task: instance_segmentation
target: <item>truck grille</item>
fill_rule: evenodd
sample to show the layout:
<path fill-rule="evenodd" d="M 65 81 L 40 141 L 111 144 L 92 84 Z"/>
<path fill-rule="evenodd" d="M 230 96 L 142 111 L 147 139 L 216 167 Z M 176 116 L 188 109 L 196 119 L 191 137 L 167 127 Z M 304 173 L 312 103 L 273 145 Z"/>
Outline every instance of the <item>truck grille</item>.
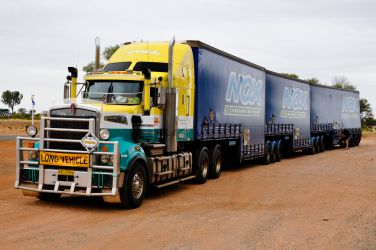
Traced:
<path fill-rule="evenodd" d="M 76 121 L 73 119 L 71 120 L 63 120 L 65 121 L 57 120 L 50 120 L 50 128 L 56 128 L 79 129 L 89 129 L 89 122 Z M 84 137 L 87 132 L 75 132 L 55 131 L 50 131 L 47 134 L 47 138 L 68 139 L 80 140 Z M 63 149 L 80 150 L 85 151 L 84 147 L 78 143 L 72 143 L 60 142 L 50 141 L 48 148 L 53 149 Z M 53 117 L 70 118 L 74 118 L 76 117 L 58 116 Z M 97 118 L 92 116 L 90 117 L 83 117 L 86 118 Z"/>
<path fill-rule="evenodd" d="M 84 147 L 78 142 L 67 142 L 70 140 L 81 140 L 88 132 L 90 129 L 95 135 L 95 128 L 97 127 L 95 123 L 97 116 L 96 112 L 88 110 L 82 109 L 76 109 L 74 115 L 69 107 L 62 109 L 50 110 L 50 119 L 45 119 L 44 130 L 44 138 L 46 138 L 44 144 L 44 148 L 49 149 L 86 151 Z M 94 126 L 90 127 L 90 119 L 94 119 Z"/>

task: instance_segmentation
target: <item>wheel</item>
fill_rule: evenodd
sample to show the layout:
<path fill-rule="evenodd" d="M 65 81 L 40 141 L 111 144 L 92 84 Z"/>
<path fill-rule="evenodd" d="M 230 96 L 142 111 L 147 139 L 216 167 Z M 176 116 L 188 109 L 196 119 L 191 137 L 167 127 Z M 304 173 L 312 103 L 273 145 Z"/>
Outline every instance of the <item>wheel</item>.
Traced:
<path fill-rule="evenodd" d="M 282 152 L 282 143 L 283 142 L 279 141 L 277 143 L 277 149 L 276 160 L 277 162 L 281 161 L 282 157 L 283 157 Z"/>
<path fill-rule="evenodd" d="M 208 150 L 206 147 L 203 147 L 196 155 L 195 168 L 196 166 L 195 175 L 195 181 L 197 184 L 201 184 L 205 183 L 208 177 L 209 167 L 209 162 L 210 164 Z"/>
<path fill-rule="evenodd" d="M 270 162 L 273 163 L 277 161 L 277 143 L 275 142 L 273 142 L 271 147 L 270 158 Z"/>
<path fill-rule="evenodd" d="M 210 178 L 215 179 L 219 178 L 222 168 L 222 158 L 221 149 L 220 145 L 216 145 L 212 151 L 211 154 L 211 161 L 209 174 Z"/>
<path fill-rule="evenodd" d="M 271 143 L 267 142 L 265 147 L 263 161 L 264 164 L 267 165 L 271 163 L 271 159 L 270 144 Z"/>
<path fill-rule="evenodd" d="M 325 151 L 325 137 L 323 136 L 318 137 L 320 138 L 319 142 L 320 146 L 319 144 L 320 148 L 320 151 L 323 152 Z"/>
<path fill-rule="evenodd" d="M 131 209 L 139 207 L 142 203 L 144 199 L 146 193 L 147 181 L 146 171 L 143 165 L 139 162 L 135 162 L 128 173 L 125 176 L 123 187 L 120 190 L 120 197 L 121 203 L 124 208 L 131 208 Z"/>
<path fill-rule="evenodd" d="M 57 193 L 50 193 L 40 192 L 37 196 L 37 198 L 43 201 L 54 201 L 58 199 L 59 197 L 60 199 L 61 194 Z"/>
<path fill-rule="evenodd" d="M 354 146 L 359 146 L 360 142 L 360 140 L 361 140 L 359 135 L 358 134 L 355 138 L 355 141 Z"/>
<path fill-rule="evenodd" d="M 312 139 L 312 143 L 311 152 L 310 150 L 311 154 L 316 154 L 317 152 L 317 144 L 316 140 L 317 142 L 316 138 L 314 138 Z"/>
<path fill-rule="evenodd" d="M 354 137 L 351 135 L 349 138 L 348 143 L 348 147 L 353 147 L 354 145 Z"/>
<path fill-rule="evenodd" d="M 316 153 L 320 153 L 321 152 L 320 149 L 319 137 L 316 137 L 315 143 Z"/>

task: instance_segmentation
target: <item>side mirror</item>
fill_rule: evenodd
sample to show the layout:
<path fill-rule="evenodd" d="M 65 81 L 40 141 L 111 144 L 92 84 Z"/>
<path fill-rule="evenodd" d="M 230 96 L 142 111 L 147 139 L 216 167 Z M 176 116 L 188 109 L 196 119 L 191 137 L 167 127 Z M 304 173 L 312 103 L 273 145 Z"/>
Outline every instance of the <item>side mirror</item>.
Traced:
<path fill-rule="evenodd" d="M 163 109 L 164 109 L 164 108 L 166 104 L 166 88 L 165 88 L 161 86 L 159 87 L 158 88 L 158 95 L 157 102 L 160 108 Z"/>
<path fill-rule="evenodd" d="M 70 98 L 69 97 L 70 92 L 69 87 L 69 82 L 66 82 L 64 85 L 64 99 Z"/>
<path fill-rule="evenodd" d="M 148 68 L 142 68 L 142 69 L 141 71 L 144 76 L 145 79 L 150 80 L 151 78 L 151 70 Z"/>

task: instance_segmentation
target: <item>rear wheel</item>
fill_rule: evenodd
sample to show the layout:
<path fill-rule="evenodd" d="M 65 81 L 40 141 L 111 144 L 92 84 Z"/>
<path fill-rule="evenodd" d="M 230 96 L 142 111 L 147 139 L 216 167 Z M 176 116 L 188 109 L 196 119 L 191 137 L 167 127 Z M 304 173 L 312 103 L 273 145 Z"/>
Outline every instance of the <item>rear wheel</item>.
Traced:
<path fill-rule="evenodd" d="M 265 147 L 264 152 L 263 162 L 266 166 L 267 165 L 271 163 L 271 153 L 270 146 L 269 142 L 268 142 Z"/>
<path fill-rule="evenodd" d="M 211 161 L 209 174 L 210 178 L 215 179 L 219 178 L 222 168 L 222 156 L 221 152 L 220 145 L 216 145 L 212 151 L 211 154 Z"/>
<path fill-rule="evenodd" d="M 276 160 L 277 162 L 281 161 L 282 157 L 282 143 L 283 142 L 279 141 L 277 143 L 277 149 Z"/>
<path fill-rule="evenodd" d="M 146 172 L 144 167 L 141 162 L 136 162 L 130 170 L 125 176 L 123 187 L 120 190 L 120 197 L 122 206 L 126 208 L 135 208 L 139 207 L 142 203 L 146 194 L 147 180 Z"/>
<path fill-rule="evenodd" d="M 196 166 L 195 175 L 196 176 L 195 181 L 197 184 L 201 184 L 205 183 L 208 177 L 209 167 L 209 158 L 208 149 L 205 147 L 203 147 L 196 155 L 196 156 L 195 168 Z"/>
<path fill-rule="evenodd" d="M 271 148 L 270 162 L 273 163 L 277 161 L 277 143 L 275 142 L 273 142 Z"/>
<path fill-rule="evenodd" d="M 325 137 L 324 136 L 320 136 L 320 151 L 323 152 L 325 151 Z"/>
<path fill-rule="evenodd" d="M 313 154 L 316 154 L 317 152 L 317 141 L 315 137 L 313 140 L 312 138 L 312 143 L 311 152 L 309 153 Z"/>
<path fill-rule="evenodd" d="M 360 142 L 360 140 L 361 140 L 359 135 L 358 134 L 355 138 L 355 141 L 354 146 L 359 146 Z"/>

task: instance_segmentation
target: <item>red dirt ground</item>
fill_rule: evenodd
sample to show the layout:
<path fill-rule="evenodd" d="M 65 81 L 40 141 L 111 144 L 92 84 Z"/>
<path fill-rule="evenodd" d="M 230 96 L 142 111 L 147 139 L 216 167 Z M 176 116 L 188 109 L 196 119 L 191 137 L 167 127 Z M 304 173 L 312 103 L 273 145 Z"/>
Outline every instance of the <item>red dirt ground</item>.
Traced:
<path fill-rule="evenodd" d="M 376 249 L 376 135 L 369 135 L 362 141 L 360 146 L 349 150 L 337 149 L 314 155 L 305 155 L 284 159 L 279 163 L 264 166 L 253 163 L 224 171 L 219 179 L 209 181 L 203 185 L 184 184 L 162 189 L 148 196 L 140 208 L 133 210 L 123 210 L 113 205 L 103 203 L 97 199 L 73 197 L 63 197 L 55 202 L 44 202 L 32 197 L 24 197 L 20 190 L 13 189 L 15 169 L 15 143 L 11 141 L 0 141 L 0 249 L 24 248 L 50 248 L 69 249 L 73 248 L 96 249 L 112 248 L 143 249 L 165 248 L 170 249 L 214 249 L 309 249 L 313 248 L 326 249 Z"/>

